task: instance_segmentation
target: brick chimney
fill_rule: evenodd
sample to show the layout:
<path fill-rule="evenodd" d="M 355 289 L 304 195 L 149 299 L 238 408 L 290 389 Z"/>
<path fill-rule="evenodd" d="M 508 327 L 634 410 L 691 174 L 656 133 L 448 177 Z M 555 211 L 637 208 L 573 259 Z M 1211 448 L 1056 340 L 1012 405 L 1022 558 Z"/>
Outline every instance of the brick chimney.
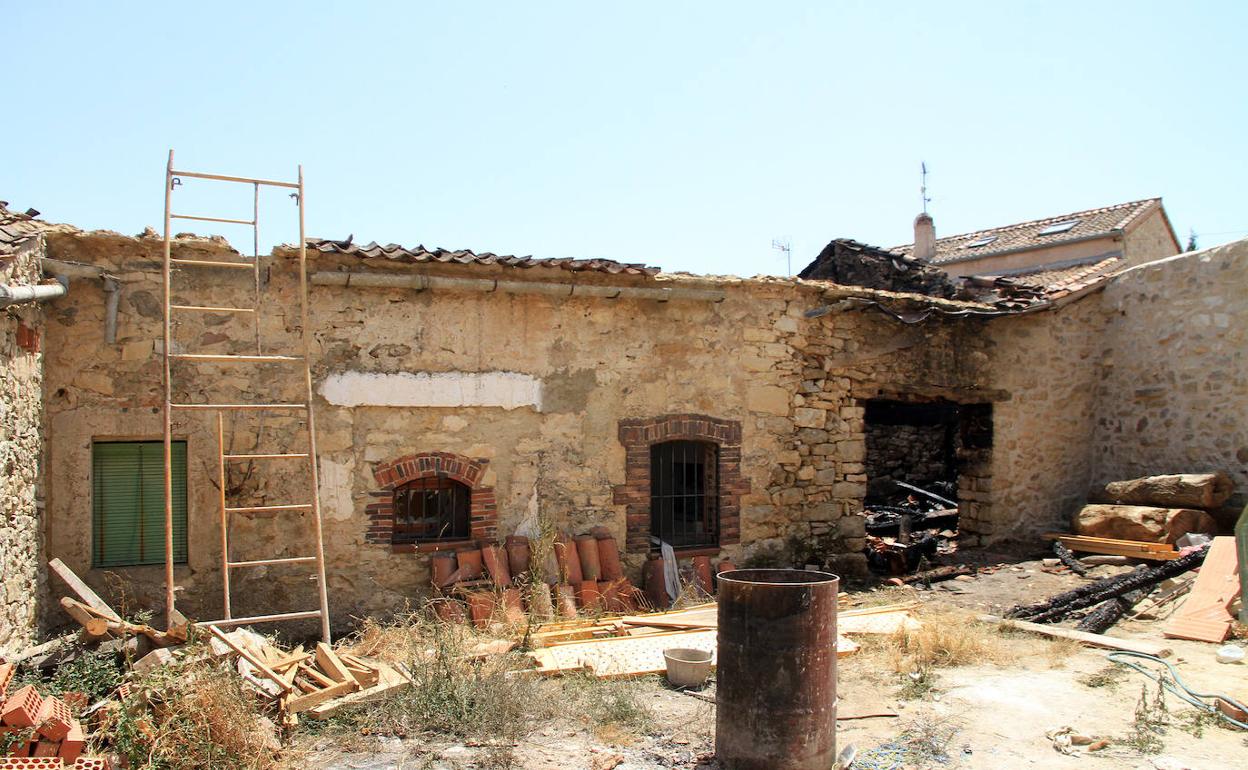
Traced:
<path fill-rule="evenodd" d="M 914 221 L 914 235 L 913 256 L 921 260 L 930 261 L 936 256 L 936 239 L 933 218 L 925 212 L 918 215 Z"/>

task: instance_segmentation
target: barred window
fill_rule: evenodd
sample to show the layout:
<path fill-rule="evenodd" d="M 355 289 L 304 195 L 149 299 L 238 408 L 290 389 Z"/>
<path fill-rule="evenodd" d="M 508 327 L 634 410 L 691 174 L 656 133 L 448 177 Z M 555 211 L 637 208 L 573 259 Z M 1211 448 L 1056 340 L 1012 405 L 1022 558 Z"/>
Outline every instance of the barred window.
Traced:
<path fill-rule="evenodd" d="M 394 520 L 392 542 L 396 544 L 467 539 L 470 535 L 470 490 L 466 485 L 445 477 L 430 477 L 411 481 L 397 488 L 394 493 Z"/>
<path fill-rule="evenodd" d="M 718 544 L 719 494 L 717 473 L 718 463 L 718 446 L 710 442 L 679 440 L 651 445 L 651 534 L 676 547 L 714 546 Z"/>

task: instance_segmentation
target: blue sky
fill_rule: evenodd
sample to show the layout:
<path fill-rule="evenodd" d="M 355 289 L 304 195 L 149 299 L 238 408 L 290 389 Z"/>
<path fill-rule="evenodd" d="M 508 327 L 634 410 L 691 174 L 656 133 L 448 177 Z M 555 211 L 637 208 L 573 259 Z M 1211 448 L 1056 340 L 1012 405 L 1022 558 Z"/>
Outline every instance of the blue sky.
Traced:
<path fill-rule="evenodd" d="M 605 257 L 703 273 L 784 274 L 786 265 L 771 240 L 789 238 L 796 271 L 835 236 L 888 245 L 908 242 L 919 205 L 919 163 L 926 160 L 937 233 L 949 234 L 1161 194 L 1182 241 L 1194 227 L 1203 246 L 1248 236 L 1248 59 L 1241 50 L 1248 4 L 1231 2 L 663 3 L 227 3 L 184 4 L 9 2 L 0 5 L 5 31 L 0 60 L 8 77 L 0 198 L 54 220 L 133 233 L 161 221 L 163 166 L 172 146 L 180 168 L 289 179 L 301 162 L 307 178 L 309 235 L 556 257 Z M 251 191 L 189 181 L 176 198 L 183 211 L 246 217 Z M 275 192 L 263 200 L 264 242 L 294 240 L 290 202 Z M 249 233 L 210 227 L 247 246 Z"/>

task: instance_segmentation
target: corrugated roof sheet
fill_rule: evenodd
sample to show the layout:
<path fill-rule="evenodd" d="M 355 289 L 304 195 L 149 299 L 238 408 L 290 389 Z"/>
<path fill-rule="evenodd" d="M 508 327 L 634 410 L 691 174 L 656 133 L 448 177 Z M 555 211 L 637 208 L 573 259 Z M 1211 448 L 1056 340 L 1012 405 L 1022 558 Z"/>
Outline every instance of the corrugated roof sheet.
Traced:
<path fill-rule="evenodd" d="M 1153 198 L 1056 216 L 936 239 L 936 255 L 931 261 L 937 265 L 977 259 L 1008 251 L 1048 247 L 1099 235 L 1106 235 L 1121 230 L 1161 205 L 1161 198 Z M 1076 223 L 1068 229 L 1048 235 L 1040 235 L 1041 231 L 1058 224 L 1072 221 Z M 913 250 L 913 243 L 888 249 L 892 253 L 909 256 Z"/>
<path fill-rule="evenodd" d="M 365 258 L 378 258 L 411 263 L 432 263 L 497 266 L 527 269 L 532 268 L 552 268 L 576 272 L 589 271 L 616 274 L 653 276 L 660 272 L 660 268 L 639 264 L 629 264 L 607 259 L 537 258 L 529 256 L 496 255 L 488 252 L 480 254 L 467 250 L 426 249 L 422 244 L 409 249 L 396 244 L 380 245 L 374 242 L 364 245 L 355 244 L 349 239 L 342 241 L 314 238 L 308 238 L 308 247 L 323 253 L 334 253 Z"/>

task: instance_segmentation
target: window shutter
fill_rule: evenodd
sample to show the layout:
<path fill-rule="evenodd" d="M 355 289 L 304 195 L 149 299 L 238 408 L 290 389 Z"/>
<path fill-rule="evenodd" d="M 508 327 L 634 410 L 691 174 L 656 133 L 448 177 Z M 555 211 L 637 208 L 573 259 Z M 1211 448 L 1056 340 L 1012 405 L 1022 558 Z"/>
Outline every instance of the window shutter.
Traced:
<path fill-rule="evenodd" d="M 97 442 L 93 447 L 93 517 L 94 521 L 93 566 L 102 567 L 159 564 L 164 562 L 163 441 L 140 442 Z M 172 456 L 174 560 L 184 564 L 187 558 L 186 516 L 187 510 L 186 441 L 172 443 Z"/>

